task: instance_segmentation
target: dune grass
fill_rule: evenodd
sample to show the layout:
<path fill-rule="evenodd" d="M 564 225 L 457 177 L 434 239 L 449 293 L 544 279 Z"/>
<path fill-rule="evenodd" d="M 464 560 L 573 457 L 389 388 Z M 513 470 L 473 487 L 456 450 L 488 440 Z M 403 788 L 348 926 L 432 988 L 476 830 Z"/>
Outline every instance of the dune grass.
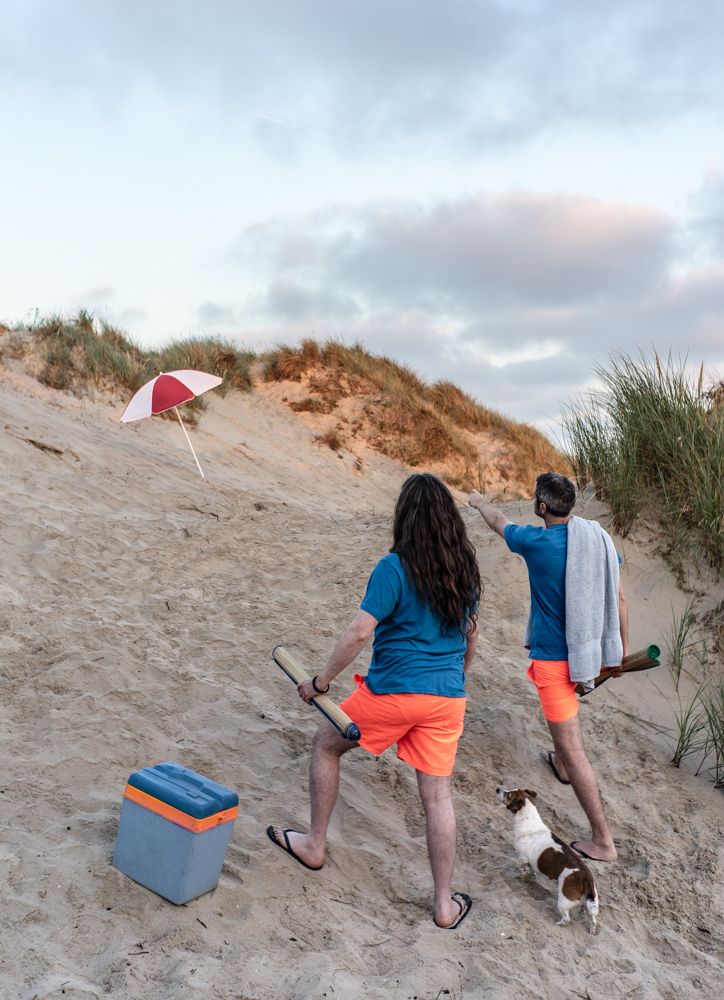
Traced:
<path fill-rule="evenodd" d="M 372 430 L 372 442 L 378 450 L 413 467 L 426 463 L 457 459 L 460 473 L 445 476 L 452 486 L 485 488 L 476 445 L 460 431 L 496 433 L 506 443 L 505 476 L 519 485 L 522 493 L 530 495 L 536 475 L 543 470 L 569 471 L 567 461 L 546 436 L 529 425 L 512 420 L 480 404 L 452 382 L 441 380 L 430 384 L 410 368 L 383 355 L 372 354 L 361 344 L 346 345 L 336 339 L 320 343 L 308 337 L 297 346 L 279 345 L 262 357 L 267 381 L 291 381 L 309 377 L 310 397 L 291 406 L 298 411 L 331 413 L 342 398 L 354 394 L 369 397 L 364 411 Z"/>
<path fill-rule="evenodd" d="M 53 315 L 39 319 L 31 329 L 32 340 L 17 338 L 14 354 L 21 357 L 32 352 L 37 355 L 37 378 L 50 387 L 79 394 L 95 387 L 126 390 L 129 396 L 159 372 L 189 368 L 201 369 L 220 376 L 225 380 L 217 390 L 223 395 L 232 388 L 247 391 L 252 387 L 250 369 L 255 354 L 237 349 L 221 338 L 191 338 L 172 342 L 160 350 L 145 350 L 138 346 L 122 331 L 102 321 L 98 321 L 88 312 L 80 311 L 75 317 Z M 205 405 L 203 398 L 197 398 L 184 405 L 185 416 L 194 424 Z"/>
<path fill-rule="evenodd" d="M 564 430 L 571 463 L 580 487 L 592 481 L 600 498 L 611 505 L 615 529 L 625 536 L 644 507 L 657 511 L 669 535 L 671 553 L 675 558 L 692 536 L 702 545 L 709 563 L 720 572 L 724 567 L 724 402 L 720 388 L 704 392 L 702 367 L 697 378 L 690 375 L 684 361 L 642 354 L 635 358 L 623 353 L 610 356 L 607 363 L 594 368 L 602 390 L 580 399 L 564 411 Z"/>
<path fill-rule="evenodd" d="M 124 332 L 82 310 L 75 316 L 54 315 L 36 318 L 31 328 L 14 327 L 16 339 L 3 345 L 4 354 L 21 359 L 33 376 L 52 388 L 81 395 L 94 388 L 117 391 L 128 397 L 159 372 L 187 368 L 203 369 L 225 379 L 217 391 L 223 395 L 230 389 L 249 391 L 252 387 L 251 365 L 260 360 L 266 381 L 307 381 L 309 396 L 288 404 L 294 412 L 331 415 L 344 397 L 361 396 L 365 404 L 354 434 L 364 426 L 366 439 L 375 449 L 411 467 L 443 462 L 442 474 L 450 484 L 465 490 L 475 487 L 485 490 L 487 477 L 474 435 L 488 432 L 503 444 L 495 472 L 510 484 L 513 496 L 531 495 L 536 474 L 550 470 L 570 472 L 567 460 L 545 435 L 529 425 L 508 418 L 478 402 L 446 379 L 428 383 L 409 367 L 382 355 L 375 355 L 358 343 L 349 346 L 335 339 L 322 343 L 307 338 L 297 346 L 280 345 L 259 357 L 218 337 L 192 338 L 175 341 L 158 350 L 144 350 Z M 345 446 L 339 426 L 317 437 L 335 451 Z M 184 405 L 185 415 L 193 425 L 206 405 L 202 396 Z"/>

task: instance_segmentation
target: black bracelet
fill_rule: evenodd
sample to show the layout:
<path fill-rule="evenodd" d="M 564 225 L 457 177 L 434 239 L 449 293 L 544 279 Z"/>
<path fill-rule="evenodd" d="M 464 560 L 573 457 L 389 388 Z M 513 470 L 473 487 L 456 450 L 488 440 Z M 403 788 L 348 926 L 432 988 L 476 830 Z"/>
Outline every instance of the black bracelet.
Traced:
<path fill-rule="evenodd" d="M 324 691 L 320 691 L 316 684 L 316 680 L 318 676 L 317 674 L 312 680 L 313 687 L 315 691 L 319 694 L 325 694 L 329 691 L 330 685 L 328 684 Z"/>

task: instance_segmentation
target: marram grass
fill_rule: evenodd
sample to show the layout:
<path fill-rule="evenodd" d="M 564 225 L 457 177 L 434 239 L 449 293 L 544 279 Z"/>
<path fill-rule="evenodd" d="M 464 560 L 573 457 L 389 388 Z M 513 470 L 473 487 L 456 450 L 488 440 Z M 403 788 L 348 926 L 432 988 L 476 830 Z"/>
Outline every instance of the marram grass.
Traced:
<path fill-rule="evenodd" d="M 696 533 L 713 568 L 724 570 L 724 410 L 720 392 L 703 390 L 703 368 L 697 377 L 690 374 L 683 360 L 640 354 L 636 359 L 623 353 L 609 356 L 608 361 L 594 369 L 602 389 L 576 401 L 564 411 L 563 424 L 569 458 L 580 487 L 593 481 L 599 498 L 608 503 L 612 510 L 615 529 L 625 536 L 644 507 L 656 509 L 672 537 L 680 537 L 681 529 Z"/>

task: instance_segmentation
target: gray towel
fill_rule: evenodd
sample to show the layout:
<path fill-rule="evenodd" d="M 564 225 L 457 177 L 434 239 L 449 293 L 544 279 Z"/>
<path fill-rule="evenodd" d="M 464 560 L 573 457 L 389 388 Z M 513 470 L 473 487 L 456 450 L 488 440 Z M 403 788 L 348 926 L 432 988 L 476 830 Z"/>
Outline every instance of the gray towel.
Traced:
<path fill-rule="evenodd" d="M 623 649 L 620 634 L 618 603 L 619 575 L 618 557 L 611 538 L 598 522 L 573 516 L 568 521 L 565 583 L 566 603 L 566 640 L 568 648 L 569 674 L 572 682 L 582 683 L 587 690 L 591 688 L 602 667 L 618 666 L 622 661 Z M 529 649 L 532 627 L 532 616 L 529 612 L 524 644 Z"/>

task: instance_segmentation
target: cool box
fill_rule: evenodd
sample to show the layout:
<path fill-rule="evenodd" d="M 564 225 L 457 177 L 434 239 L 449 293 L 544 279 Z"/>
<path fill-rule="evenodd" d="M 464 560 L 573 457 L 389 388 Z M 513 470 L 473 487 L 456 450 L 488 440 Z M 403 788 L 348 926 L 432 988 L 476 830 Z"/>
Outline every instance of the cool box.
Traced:
<path fill-rule="evenodd" d="M 180 904 L 216 888 L 238 809 L 238 794 L 172 761 L 133 772 L 125 788 L 113 863 L 124 874 L 174 903 Z"/>

